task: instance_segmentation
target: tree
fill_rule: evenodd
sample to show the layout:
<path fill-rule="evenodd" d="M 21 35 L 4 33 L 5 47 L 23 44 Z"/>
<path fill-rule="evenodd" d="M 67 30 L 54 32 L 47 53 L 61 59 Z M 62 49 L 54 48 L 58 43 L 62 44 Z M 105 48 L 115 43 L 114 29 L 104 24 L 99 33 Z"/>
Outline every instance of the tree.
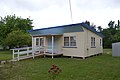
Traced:
<path fill-rule="evenodd" d="M 104 29 L 103 28 L 102 34 L 104 34 L 105 38 L 103 40 L 103 44 L 104 48 L 111 48 L 112 47 L 112 43 L 116 40 L 114 40 L 114 36 L 116 33 L 116 29 L 114 23 L 115 25 L 115 21 L 110 21 L 108 24 L 108 28 Z"/>
<path fill-rule="evenodd" d="M 22 47 L 26 45 L 28 46 L 31 45 L 31 36 L 27 33 L 22 32 L 24 31 L 18 30 L 16 31 L 12 31 L 14 32 L 9 33 L 5 40 L 5 44 L 3 45 L 8 46 L 11 48 L 16 47 Z"/>
<path fill-rule="evenodd" d="M 102 27 L 100 26 L 96 27 L 98 28 L 98 32 L 102 32 Z"/>
<path fill-rule="evenodd" d="M 104 33 L 105 38 L 103 39 L 104 47 L 105 48 L 111 48 L 112 47 L 112 43 L 117 42 L 119 42 L 120 40 L 120 28 L 119 30 L 120 26 L 120 23 L 118 19 L 118 24 L 115 24 L 115 21 L 110 21 L 108 24 L 108 28 L 102 30 L 103 35 Z"/>
<path fill-rule="evenodd" d="M 27 30 L 31 30 L 33 28 L 32 24 L 32 20 L 28 18 L 24 19 L 20 17 L 18 17 L 15 15 L 8 15 L 4 17 L 5 18 L 0 17 L 0 45 L 4 45 L 5 44 L 4 40 L 6 39 L 8 34 L 14 31 L 20 30 L 26 33 L 27 33 Z"/>
<path fill-rule="evenodd" d="M 119 19 L 117 24 L 115 24 L 115 28 L 118 29 L 120 28 L 120 22 Z"/>
<path fill-rule="evenodd" d="M 110 31 L 108 27 L 107 29 L 103 29 L 102 32 L 102 33 L 105 37 L 103 39 L 103 47 L 106 48 L 111 48 L 111 45 L 113 41 L 113 37 L 111 31 L 111 29 Z"/>
<path fill-rule="evenodd" d="M 120 31 L 119 28 L 116 32 L 116 33 L 113 37 L 113 42 L 120 42 Z"/>
<path fill-rule="evenodd" d="M 89 26 L 90 26 L 90 21 L 87 21 L 86 19 L 85 23 Z"/>
<path fill-rule="evenodd" d="M 92 25 L 89 20 L 88 22 L 87 19 L 84 23 L 96 30 L 96 24 L 95 26 L 93 22 Z"/>
<path fill-rule="evenodd" d="M 114 27 L 114 25 L 115 21 L 110 21 L 108 24 L 109 28 L 113 29 Z"/>

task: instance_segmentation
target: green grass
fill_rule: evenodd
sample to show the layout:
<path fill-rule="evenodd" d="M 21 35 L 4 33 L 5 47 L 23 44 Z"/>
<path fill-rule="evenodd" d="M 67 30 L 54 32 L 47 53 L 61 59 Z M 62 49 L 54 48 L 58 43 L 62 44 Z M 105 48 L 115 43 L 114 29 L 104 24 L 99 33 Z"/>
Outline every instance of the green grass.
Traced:
<path fill-rule="evenodd" d="M 58 67 L 62 69 L 62 70 L 61 74 L 57 77 L 57 80 L 120 80 L 120 57 L 112 57 L 111 55 L 111 50 L 103 50 L 106 51 L 103 55 L 95 56 L 85 59 L 85 60 L 77 58 L 53 58 L 55 59 L 47 58 L 40 58 L 38 57 L 34 59 L 30 59 L 24 60 L 17 62 L 13 63 L 13 67 L 11 68 L 5 69 L 1 69 L 3 70 L 5 74 L 7 74 L 6 80 L 50 80 L 49 77 L 48 70 L 51 66 L 53 64 L 57 65 Z M 106 52 L 110 52 L 109 54 L 106 54 Z M 5 80 L 5 78 L 3 79 L 4 80 Z"/>
<path fill-rule="evenodd" d="M 12 59 L 12 51 L 8 50 L 4 51 L 0 51 L 0 60 L 5 60 Z"/>
<path fill-rule="evenodd" d="M 103 53 L 108 54 L 112 54 L 112 49 L 105 49 L 104 48 Z"/>

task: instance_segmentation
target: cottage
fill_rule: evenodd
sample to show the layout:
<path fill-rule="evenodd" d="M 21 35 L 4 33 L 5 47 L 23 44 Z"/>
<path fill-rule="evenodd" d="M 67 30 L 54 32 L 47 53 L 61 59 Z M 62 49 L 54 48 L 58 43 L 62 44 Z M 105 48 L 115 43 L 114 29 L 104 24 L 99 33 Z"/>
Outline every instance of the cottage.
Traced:
<path fill-rule="evenodd" d="M 98 54 L 103 53 L 102 41 L 103 35 L 98 32 L 93 28 L 84 23 L 78 23 L 76 24 L 72 24 L 60 26 L 54 27 L 45 28 L 41 29 L 31 30 L 27 31 L 31 34 L 32 38 L 32 48 L 35 49 L 40 49 L 40 51 L 44 53 L 46 55 L 51 55 L 53 59 L 54 54 L 55 55 L 63 54 L 63 56 L 80 57 L 84 58 L 89 56 Z"/>

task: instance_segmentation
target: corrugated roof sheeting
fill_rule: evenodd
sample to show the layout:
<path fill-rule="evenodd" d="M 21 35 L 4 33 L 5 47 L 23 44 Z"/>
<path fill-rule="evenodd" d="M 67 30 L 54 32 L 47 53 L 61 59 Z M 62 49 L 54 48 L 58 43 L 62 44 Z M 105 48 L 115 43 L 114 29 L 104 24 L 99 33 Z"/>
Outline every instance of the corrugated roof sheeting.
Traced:
<path fill-rule="evenodd" d="M 105 36 L 100 33 L 96 31 L 96 30 L 84 23 L 78 23 L 76 24 L 72 24 L 60 26 L 53 27 L 38 29 L 34 30 L 30 30 L 28 31 L 32 36 L 36 36 L 49 35 L 62 35 L 63 33 L 76 32 L 83 32 L 83 28 L 81 27 L 84 27 L 89 30 L 93 32 L 102 37 L 103 37 Z"/>
<path fill-rule="evenodd" d="M 64 33 L 75 32 L 83 32 L 83 28 L 81 27 L 79 26 L 81 25 L 76 25 L 74 26 L 63 26 L 65 27 L 62 26 L 54 27 L 41 29 L 29 31 L 29 33 L 33 35 L 34 36 L 46 35 L 50 35 L 54 34 L 59 35 L 60 33 L 60 35 Z"/>

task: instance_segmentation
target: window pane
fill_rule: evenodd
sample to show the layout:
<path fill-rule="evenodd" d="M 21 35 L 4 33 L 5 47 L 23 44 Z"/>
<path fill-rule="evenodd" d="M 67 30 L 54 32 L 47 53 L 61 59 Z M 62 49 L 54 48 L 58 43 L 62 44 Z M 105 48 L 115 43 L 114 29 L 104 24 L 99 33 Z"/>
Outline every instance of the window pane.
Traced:
<path fill-rule="evenodd" d="M 95 37 L 91 37 L 91 47 L 95 47 Z"/>
<path fill-rule="evenodd" d="M 64 42 L 69 42 L 69 37 L 64 37 Z"/>
<path fill-rule="evenodd" d="M 91 48 L 93 46 L 93 42 L 91 42 Z"/>
<path fill-rule="evenodd" d="M 102 39 L 100 39 L 100 46 L 102 46 Z"/>
<path fill-rule="evenodd" d="M 64 46 L 69 46 L 69 42 L 64 42 Z"/>
<path fill-rule="evenodd" d="M 95 47 L 95 41 L 93 46 Z"/>
<path fill-rule="evenodd" d="M 39 38 L 36 38 L 36 46 L 39 46 Z"/>
<path fill-rule="evenodd" d="M 74 36 L 75 37 L 70 37 L 70 42 L 76 42 L 76 37 Z"/>
<path fill-rule="evenodd" d="M 71 41 L 70 46 L 76 46 L 76 42 L 72 42 Z"/>
<path fill-rule="evenodd" d="M 40 38 L 40 46 L 44 46 L 44 39 L 42 38 Z"/>
<path fill-rule="evenodd" d="M 91 42 L 93 42 L 93 37 L 91 37 Z"/>

